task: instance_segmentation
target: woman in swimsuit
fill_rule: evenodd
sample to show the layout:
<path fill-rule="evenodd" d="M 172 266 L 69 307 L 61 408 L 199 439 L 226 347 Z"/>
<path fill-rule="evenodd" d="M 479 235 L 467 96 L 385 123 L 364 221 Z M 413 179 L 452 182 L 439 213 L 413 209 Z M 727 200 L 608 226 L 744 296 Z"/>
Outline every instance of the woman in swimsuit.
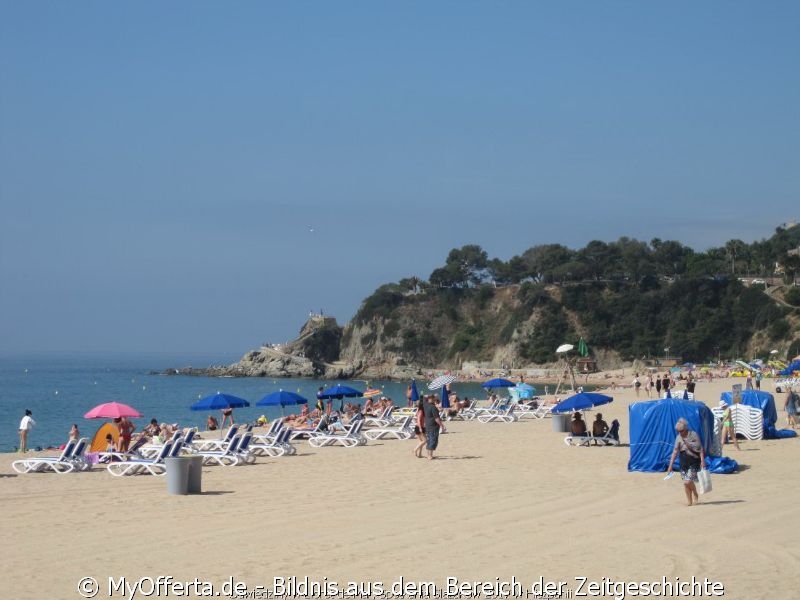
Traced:
<path fill-rule="evenodd" d="M 727 405 L 724 401 L 720 401 L 720 407 L 724 408 L 720 430 L 721 430 L 721 434 L 720 445 L 721 447 L 726 444 L 726 438 L 730 436 L 737 450 L 739 449 L 738 440 L 736 436 L 732 414 L 731 407 Z"/>

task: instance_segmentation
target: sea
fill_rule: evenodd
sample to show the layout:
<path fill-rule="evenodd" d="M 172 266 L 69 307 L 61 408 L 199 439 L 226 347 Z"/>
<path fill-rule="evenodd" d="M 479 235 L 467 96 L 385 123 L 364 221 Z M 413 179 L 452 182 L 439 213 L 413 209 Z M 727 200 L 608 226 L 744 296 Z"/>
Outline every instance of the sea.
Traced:
<path fill-rule="evenodd" d="M 203 367 L 237 362 L 238 356 L 175 356 L 157 353 L 137 355 L 0 356 L 0 452 L 16 452 L 19 443 L 18 428 L 26 409 L 31 410 L 36 425 L 29 434 L 28 449 L 56 447 L 66 442 L 71 425 L 76 424 L 82 436 L 91 437 L 106 420 L 87 420 L 82 416 L 98 404 L 114 401 L 125 403 L 138 410 L 144 416 L 133 421 L 140 430 L 154 417 L 159 421 L 204 429 L 208 413 L 191 411 L 189 406 L 200 399 L 222 391 L 249 400 L 251 407 L 235 409 L 236 422 L 250 422 L 265 414 L 269 420 L 282 416 L 281 408 L 256 406 L 256 401 L 277 390 L 293 391 L 307 398 L 313 408 L 318 388 L 341 383 L 358 389 L 379 388 L 399 406 L 406 405 L 405 392 L 410 381 L 351 380 L 339 382 L 328 380 L 180 376 L 162 374 L 166 369 L 190 366 Z M 486 398 L 486 391 L 476 382 L 455 382 L 452 389 L 461 397 Z M 427 381 L 417 380 L 420 394 L 426 390 Z M 299 407 L 285 407 L 285 414 L 299 411 Z M 340 408 L 336 399 L 334 409 Z M 353 402 L 364 402 L 360 397 Z"/>

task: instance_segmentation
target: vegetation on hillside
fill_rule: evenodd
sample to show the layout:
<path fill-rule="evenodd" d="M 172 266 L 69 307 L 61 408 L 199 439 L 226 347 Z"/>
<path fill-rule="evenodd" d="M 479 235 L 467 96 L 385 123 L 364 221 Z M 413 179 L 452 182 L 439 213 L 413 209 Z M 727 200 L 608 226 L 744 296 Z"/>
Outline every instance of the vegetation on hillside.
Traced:
<path fill-rule="evenodd" d="M 723 246 L 699 253 L 675 241 L 652 240 L 649 244 L 625 237 L 611 243 L 593 241 L 577 251 L 558 244 L 534 246 L 507 261 L 489 258 L 481 246 L 469 245 L 450 251 L 444 265 L 434 270 L 427 280 L 413 277 L 382 286 L 364 302 L 345 333 L 344 344 L 352 343 L 352 329 L 364 331 L 359 342 L 366 352 L 378 347 L 414 364 L 440 365 L 466 360 L 490 360 L 499 346 L 510 348 L 522 362 L 539 363 L 553 361 L 556 346 L 583 337 L 596 349 L 614 350 L 623 360 L 662 355 L 665 351 L 689 361 L 703 361 L 719 357 L 742 357 L 748 351 L 767 355 L 775 345 L 797 346 L 800 290 L 788 286 L 782 305 L 766 294 L 763 285 L 751 284 L 753 278 L 776 278 L 790 285 L 800 274 L 800 256 L 786 253 L 800 246 L 800 227 L 778 228 L 772 238 L 749 244 L 734 239 Z"/>

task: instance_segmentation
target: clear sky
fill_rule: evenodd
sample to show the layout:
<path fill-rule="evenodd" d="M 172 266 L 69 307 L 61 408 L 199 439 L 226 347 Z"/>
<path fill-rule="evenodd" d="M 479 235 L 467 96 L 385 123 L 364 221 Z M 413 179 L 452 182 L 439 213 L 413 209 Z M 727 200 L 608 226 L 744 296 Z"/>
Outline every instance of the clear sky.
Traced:
<path fill-rule="evenodd" d="M 591 240 L 672 238 L 701 251 L 735 238 L 750 242 L 771 236 L 776 226 L 800 216 L 800 2 L 639 2 L 597 1 L 211 2 L 27 2 L 3 0 L 0 4 L 0 353 L 165 351 L 238 356 L 264 342 L 292 339 L 312 309 L 349 321 L 362 300 L 382 284 L 415 275 L 426 279 L 454 247 L 475 243 L 504 261 L 534 245 L 557 242 L 578 249 Z"/>

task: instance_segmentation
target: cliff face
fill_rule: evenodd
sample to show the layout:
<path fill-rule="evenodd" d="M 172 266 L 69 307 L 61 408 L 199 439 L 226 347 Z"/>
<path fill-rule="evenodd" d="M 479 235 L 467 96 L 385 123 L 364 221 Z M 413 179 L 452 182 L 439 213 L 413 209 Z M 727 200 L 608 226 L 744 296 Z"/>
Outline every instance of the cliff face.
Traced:
<path fill-rule="evenodd" d="M 420 374 L 417 365 L 443 369 L 460 369 L 464 361 L 513 366 L 528 362 L 520 354 L 520 346 L 541 328 L 545 315 L 535 307 L 527 306 L 517 293 L 519 286 L 500 289 L 488 289 L 489 293 L 466 291 L 454 291 L 447 297 L 437 294 L 405 295 L 401 298 L 388 299 L 393 306 L 390 311 L 379 310 L 371 312 L 368 305 L 344 329 L 341 354 L 342 360 L 348 363 L 361 365 L 366 377 L 386 376 L 403 377 Z"/>
<path fill-rule="evenodd" d="M 461 369 L 465 363 L 482 368 L 517 368 L 542 367 L 556 362 L 555 348 L 564 343 L 577 343 L 582 336 L 589 344 L 599 369 L 616 368 L 635 359 L 658 355 L 667 347 L 684 360 L 699 362 L 722 356 L 756 356 L 758 348 L 797 347 L 800 310 L 781 304 L 761 290 L 742 287 L 738 281 L 698 278 L 665 283 L 652 279 L 637 283 L 594 281 L 563 285 L 524 284 L 493 287 L 407 289 L 397 284 L 384 285 L 364 301 L 351 322 L 341 329 L 334 319 L 312 316 L 292 343 L 267 346 L 247 353 L 233 366 L 200 370 L 202 374 L 269 377 L 361 378 L 411 378 L 425 374 L 420 369 Z"/>

